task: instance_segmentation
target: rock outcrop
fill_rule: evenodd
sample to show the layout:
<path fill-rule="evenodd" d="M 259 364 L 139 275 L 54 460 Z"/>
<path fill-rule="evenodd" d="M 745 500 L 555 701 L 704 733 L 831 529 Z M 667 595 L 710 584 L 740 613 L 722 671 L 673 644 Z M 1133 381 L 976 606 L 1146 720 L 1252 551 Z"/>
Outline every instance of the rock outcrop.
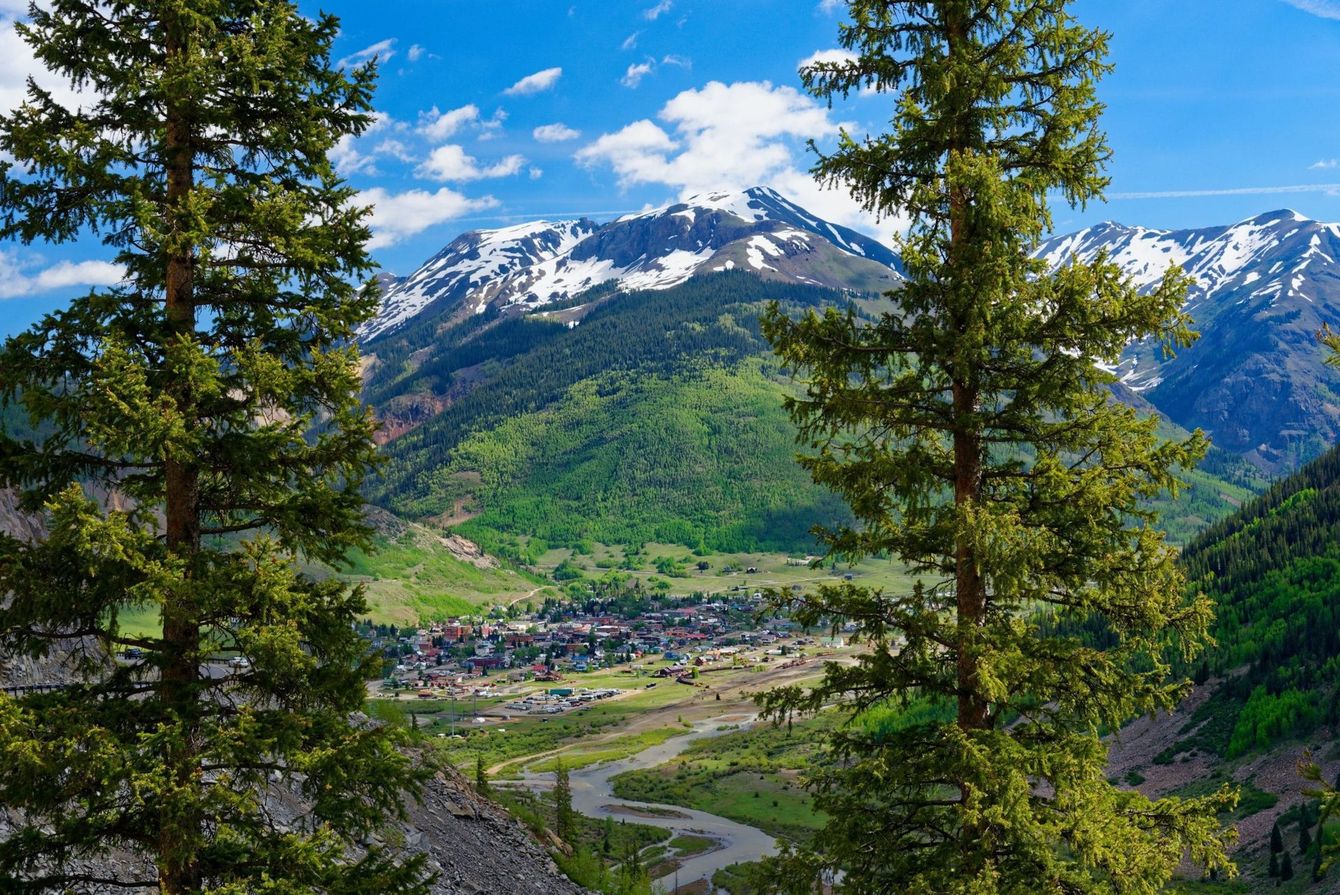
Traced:
<path fill-rule="evenodd" d="M 408 846 L 428 853 L 430 866 L 438 875 L 433 895 L 498 895 L 587 895 L 588 891 L 567 880 L 546 852 L 518 822 L 497 805 L 478 795 L 452 770 L 435 776 L 425 791 L 423 803 L 412 810 Z"/>

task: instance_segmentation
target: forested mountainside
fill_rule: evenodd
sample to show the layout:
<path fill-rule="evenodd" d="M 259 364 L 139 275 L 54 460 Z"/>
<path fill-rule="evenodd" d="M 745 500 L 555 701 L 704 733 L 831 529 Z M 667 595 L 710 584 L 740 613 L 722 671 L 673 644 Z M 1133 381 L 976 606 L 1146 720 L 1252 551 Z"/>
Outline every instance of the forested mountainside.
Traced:
<path fill-rule="evenodd" d="M 1178 749 L 1204 748 L 1229 759 L 1268 747 L 1283 738 L 1303 735 L 1340 721 L 1340 450 L 1335 448 L 1286 479 L 1279 481 L 1237 513 L 1211 526 L 1185 548 L 1182 559 L 1195 586 L 1216 599 L 1215 644 L 1192 670 L 1199 681 L 1222 676 L 1225 680 L 1198 716 L 1206 723 L 1179 745 Z"/>
<path fill-rule="evenodd" d="M 584 300 L 599 285 L 604 301 L 643 289 L 666 289 L 724 270 L 748 271 L 770 281 L 876 294 L 898 286 L 902 262 L 888 246 L 823 220 L 771 190 L 756 188 L 737 193 L 713 193 L 601 225 L 590 221 L 542 222 L 464 234 L 407 277 L 384 276 L 382 312 L 362 330 L 364 347 L 382 361 L 380 381 L 370 387 L 369 398 L 387 418 L 389 438 L 435 414 L 470 387 L 474 365 L 526 352 L 536 332 L 518 324 L 498 326 L 495 313 L 515 321 L 540 313 L 565 324 L 580 319 Z M 1165 231 L 1108 223 L 1046 241 L 1037 252 L 1053 266 L 1106 253 L 1142 288 L 1152 288 L 1172 264 L 1180 266 L 1195 280 L 1186 304 L 1201 341 L 1170 358 L 1148 341 L 1131 345 L 1113 369 L 1129 392 L 1185 429 L 1203 428 L 1221 449 L 1249 460 L 1270 475 L 1288 472 L 1340 438 L 1340 373 L 1324 365 L 1315 334 L 1324 325 L 1340 325 L 1340 226 L 1311 221 L 1293 212 L 1278 210 L 1233 225 L 1182 231 Z M 447 366 L 458 372 L 449 393 L 430 381 Z M 405 363 L 424 370 L 413 378 L 385 377 L 387 364 L 399 372 Z"/>
<path fill-rule="evenodd" d="M 476 338 L 507 344 L 509 354 L 481 363 L 474 347 L 426 357 L 389 379 L 375 373 L 368 387 L 371 401 L 404 383 L 421 395 L 458 395 L 438 414 L 386 446 L 388 462 L 372 498 L 407 516 L 439 516 L 487 544 L 490 533 L 529 534 L 566 545 L 587 538 L 619 543 L 665 540 L 724 549 L 794 549 L 807 542 L 807 529 L 817 521 L 847 518 L 839 500 L 814 485 L 794 461 L 794 431 L 781 404 L 789 386 L 767 354 L 757 319 L 766 302 L 777 300 L 799 309 L 843 301 L 836 292 L 763 281 L 743 273 L 723 273 L 665 291 L 632 293 L 593 308 L 575 329 L 535 316 L 501 318 L 473 326 Z"/>
<path fill-rule="evenodd" d="M 795 430 L 782 405 L 795 386 L 777 364 L 759 330 L 759 313 L 773 300 L 794 311 L 849 303 L 854 297 L 829 290 L 771 281 L 736 271 L 697 277 L 669 290 L 616 293 L 607 286 L 541 313 L 521 315 L 492 310 L 445 330 L 428 318 L 374 344 L 366 394 L 396 435 L 385 447 L 388 462 L 371 495 L 374 501 L 404 515 L 439 519 L 495 550 L 507 551 L 500 539 L 528 534 L 554 544 L 572 545 L 586 539 L 620 544 L 659 540 L 723 550 L 805 550 L 812 547 L 810 526 L 847 520 L 847 510 L 833 495 L 813 485 L 795 461 Z M 1216 452 L 1179 500 L 1164 506 L 1170 531 L 1179 540 L 1232 510 L 1251 495 L 1258 479 L 1250 465 Z M 871 298 L 856 299 L 867 311 L 880 305 Z"/>
<path fill-rule="evenodd" d="M 1289 892 L 1340 893 L 1340 878 L 1334 868 L 1317 881 L 1319 840 L 1335 841 L 1334 821 L 1322 829 L 1316 804 L 1307 793 L 1315 786 L 1301 775 L 1300 764 L 1315 762 L 1328 782 L 1340 776 L 1340 749 L 1335 748 L 1335 733 L 1340 723 L 1340 451 L 1337 447 L 1279 482 L 1234 514 L 1210 526 L 1184 547 L 1181 558 L 1192 587 L 1214 600 L 1213 643 L 1192 662 L 1174 662 L 1176 672 L 1197 682 L 1193 693 L 1171 713 L 1136 720 L 1111 739 L 1110 777 L 1152 795 L 1196 795 L 1229 785 L 1240 793 L 1238 807 L 1224 820 L 1234 822 L 1241 838 L 1234 852 L 1241 879 L 1186 887 L 1185 892 L 1267 892 L 1282 886 Z M 1276 873 L 1286 851 L 1297 871 L 1292 882 L 1283 882 Z"/>

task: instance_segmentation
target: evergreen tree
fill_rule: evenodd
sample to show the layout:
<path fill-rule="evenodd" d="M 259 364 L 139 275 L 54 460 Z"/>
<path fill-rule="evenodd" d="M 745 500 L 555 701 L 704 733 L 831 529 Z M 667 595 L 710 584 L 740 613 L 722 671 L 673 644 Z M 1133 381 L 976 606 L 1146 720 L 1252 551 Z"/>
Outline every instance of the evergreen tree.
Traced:
<path fill-rule="evenodd" d="M 1282 853 L 1280 862 L 1279 879 L 1283 882 L 1290 881 L 1294 875 L 1292 860 L 1290 853 L 1286 851 Z"/>
<path fill-rule="evenodd" d="M 1277 819 L 1272 826 L 1270 837 L 1270 851 L 1274 854 L 1285 852 L 1282 832 Z"/>
<path fill-rule="evenodd" d="M 1307 822 L 1305 813 L 1304 819 L 1300 820 L 1299 830 L 1298 849 L 1300 855 L 1305 856 L 1309 853 L 1312 845 L 1312 839 L 1310 829 L 1310 824 Z"/>
<path fill-rule="evenodd" d="M 625 859 L 620 866 L 614 890 L 619 895 L 653 895 L 652 883 L 648 870 L 642 865 L 639 848 L 634 842 L 630 842 Z"/>
<path fill-rule="evenodd" d="M 476 755 L 475 772 L 475 782 L 476 790 L 482 794 L 489 794 L 490 787 L 482 753 Z"/>
<path fill-rule="evenodd" d="M 613 844 L 614 826 L 612 817 L 608 816 L 604 819 L 601 849 L 603 855 L 608 856 L 612 854 L 613 850 Z"/>
<path fill-rule="evenodd" d="M 1340 853 L 1340 842 L 1329 842 L 1326 835 L 1326 824 L 1340 812 L 1340 786 L 1329 784 L 1324 780 L 1320 766 L 1310 761 L 1302 766 L 1302 772 L 1305 779 L 1318 785 L 1305 793 L 1313 799 L 1317 817 L 1316 826 L 1316 834 L 1313 850 L 1312 880 L 1317 881 L 1322 880 Z"/>
<path fill-rule="evenodd" d="M 555 833 L 560 840 L 568 841 L 574 834 L 574 819 L 571 798 L 571 789 L 568 771 L 560 756 L 556 761 L 553 795 L 555 807 Z"/>
<path fill-rule="evenodd" d="M 635 839 L 629 839 L 622 865 L 623 876 L 627 879 L 637 879 L 645 874 L 641 859 L 641 853 Z"/>
<path fill-rule="evenodd" d="M 807 88 L 829 101 L 869 87 L 898 95 L 891 133 L 859 140 L 847 135 L 814 169 L 821 181 L 846 187 L 871 212 L 911 219 L 901 249 L 907 279 L 876 323 L 837 309 L 793 319 L 774 307 L 764 328 L 784 362 L 806 378 L 806 392 L 790 409 L 813 453 L 801 459 L 815 479 L 846 498 L 860 524 L 822 532 L 833 562 L 883 554 L 899 558 L 919 580 L 908 592 L 886 592 L 844 582 L 791 602 L 800 624 L 855 622 L 869 649 L 853 667 L 829 666 L 821 687 L 773 691 L 761 700 L 774 719 L 837 702 L 873 721 L 840 729 L 831 739 L 832 760 L 813 776 L 817 806 L 831 818 L 812 849 L 778 865 L 773 884 L 785 890 L 814 866 L 843 871 L 845 891 L 1156 893 L 1188 853 L 1204 867 L 1228 869 L 1229 834 L 1215 817 L 1235 796 L 1152 799 L 1107 783 L 1101 731 L 1178 702 L 1189 685 L 1169 679 L 1168 647 L 1188 661 L 1203 643 L 1211 606 L 1187 591 L 1173 551 L 1155 531 L 1145 500 L 1179 487 L 1176 473 L 1202 455 L 1203 438 L 1163 444 L 1154 421 L 1113 400 L 1104 370 L 1131 341 L 1148 337 L 1173 350 L 1193 338 L 1181 309 L 1187 279 L 1175 269 L 1143 295 L 1106 258 L 1049 271 L 1032 253 L 1050 227 L 1049 195 L 1080 204 L 1101 197 L 1108 149 L 1099 129 L 1095 82 L 1105 71 L 1106 34 L 1079 26 L 1062 0 L 851 0 L 839 37 L 848 57 L 815 63 L 802 72 Z M 949 720 L 872 723 L 915 694 L 943 707 Z"/>
<path fill-rule="evenodd" d="M 25 102 L 0 123 L 0 236 L 29 243 L 99 236 L 126 273 L 122 284 L 88 293 L 0 347 L 0 404 L 24 410 L 38 435 L 0 434 L 0 487 L 13 488 L 48 527 L 39 544 L 0 538 L 0 653 L 60 659 L 76 681 L 58 692 L 0 700 L 0 807 L 19 810 L 18 828 L 0 842 L 0 890 L 16 893 L 86 891 L 383 893 L 425 891 L 421 859 L 405 861 L 371 842 L 423 777 L 396 747 L 403 732 L 352 721 L 379 666 L 353 628 L 367 610 L 362 593 L 299 573 L 301 562 L 340 563 L 350 548 L 369 544 L 358 492 L 374 458 L 371 415 L 360 405 L 358 358 L 349 341 L 377 300 L 356 286 L 368 273 L 366 213 L 327 160 L 336 142 L 369 126 L 374 69 L 339 70 L 329 58 L 338 23 L 330 16 L 309 17 L 285 0 L 47 0 L 18 29 L 44 66 L 80 90 L 77 109 L 31 84 Z M 153 609 L 162 627 L 143 634 L 120 624 L 127 609 Z M 276 827 L 269 806 L 299 796 L 304 807 L 291 823 Z M 104 861 L 119 848 L 145 856 L 149 872 Z M 241 669 L 212 661 L 223 650 L 247 657 Z"/>
<path fill-rule="evenodd" d="M 1280 866 L 1279 855 L 1272 851 L 1270 855 L 1268 867 L 1268 876 L 1273 879 L 1277 879 L 1280 875 Z"/>

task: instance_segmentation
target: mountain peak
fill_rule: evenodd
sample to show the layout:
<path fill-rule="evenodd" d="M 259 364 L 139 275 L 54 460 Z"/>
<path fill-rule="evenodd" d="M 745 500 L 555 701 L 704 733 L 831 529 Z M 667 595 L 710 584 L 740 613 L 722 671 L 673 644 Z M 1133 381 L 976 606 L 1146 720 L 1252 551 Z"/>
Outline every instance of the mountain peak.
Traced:
<path fill-rule="evenodd" d="M 1286 222 L 1299 223 L 1309 222 L 1314 223 L 1311 219 L 1292 209 L 1284 208 L 1259 214 L 1240 223 L 1245 224 L 1255 224 L 1261 226 L 1270 226 Z"/>
<path fill-rule="evenodd" d="M 522 313 L 573 297 L 595 286 L 614 281 L 622 290 L 670 288 L 697 274 L 730 269 L 748 270 L 765 278 L 812 286 L 863 291 L 885 291 L 898 283 L 900 262 L 892 250 L 859 232 L 822 220 L 768 187 L 709 191 L 661 207 L 627 215 L 603 225 L 587 220 L 526 223 L 462 234 L 407 278 L 389 283 L 378 316 L 359 331 L 364 342 L 397 329 L 433 308 L 457 317 L 493 308 Z"/>
<path fill-rule="evenodd" d="M 1310 229 L 1323 225 L 1292 209 L 1278 209 L 1257 214 L 1225 227 L 1183 231 L 1189 233 L 1207 233 L 1215 231 L 1224 236 L 1247 233 L 1262 234 L 1270 233 L 1275 234 L 1295 233 L 1302 229 Z"/>
<path fill-rule="evenodd" d="M 651 218 L 672 214 L 682 214 L 691 209 L 699 209 L 711 212 L 723 212 L 746 221 L 755 221 L 764 219 L 763 203 L 782 199 L 777 193 L 769 188 L 758 186 L 739 190 L 717 190 L 692 194 L 677 201 L 624 216 L 614 223 Z"/>
<path fill-rule="evenodd" d="M 1155 289 L 1173 264 L 1193 278 L 1185 306 L 1202 338 L 1170 359 L 1154 339 L 1130 345 L 1110 371 L 1185 428 L 1203 428 L 1219 446 L 1241 454 L 1267 468 L 1285 468 L 1340 433 L 1340 413 L 1321 396 L 1336 388 L 1334 376 L 1325 366 L 1314 334 L 1324 325 L 1337 325 L 1340 315 L 1340 226 L 1319 223 L 1291 209 L 1276 209 L 1224 226 L 1182 230 L 1154 230 L 1107 223 L 1045 241 L 1037 254 L 1055 268 L 1074 258 L 1087 262 L 1103 252 L 1127 274 L 1139 289 Z"/>

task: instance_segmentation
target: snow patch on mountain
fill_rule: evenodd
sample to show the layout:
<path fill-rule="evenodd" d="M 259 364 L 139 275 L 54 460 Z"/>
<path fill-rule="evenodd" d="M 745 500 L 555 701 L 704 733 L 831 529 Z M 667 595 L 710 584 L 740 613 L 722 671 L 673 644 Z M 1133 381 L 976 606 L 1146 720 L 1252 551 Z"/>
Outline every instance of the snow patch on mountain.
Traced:
<path fill-rule="evenodd" d="M 1171 231 L 1127 226 L 1108 222 L 1045 242 L 1037 253 L 1053 270 L 1073 259 L 1088 263 L 1103 253 L 1126 273 L 1140 290 L 1155 289 L 1171 266 L 1182 268 L 1193 280 L 1185 307 L 1202 331 L 1229 308 L 1252 308 L 1254 313 L 1294 313 L 1286 308 L 1332 301 L 1340 274 L 1340 225 L 1319 223 L 1290 210 L 1279 210 L 1254 217 L 1230 226 Z M 1135 343 L 1110 371 L 1135 391 L 1150 391 L 1164 382 L 1169 361 L 1147 343 Z"/>
<path fill-rule="evenodd" d="M 445 295 L 471 292 L 514 274 L 561 258 L 598 227 L 595 223 L 587 220 L 533 222 L 506 228 L 468 233 L 455 240 L 411 275 L 386 289 L 377 317 L 359 331 L 360 338 L 366 340 L 396 328 Z"/>
<path fill-rule="evenodd" d="M 1054 269 L 1074 258 L 1087 263 L 1103 252 L 1142 289 L 1154 289 L 1171 265 L 1180 267 L 1194 279 L 1189 308 L 1264 280 L 1254 294 L 1264 295 L 1269 290 L 1306 299 L 1305 283 L 1295 276 L 1314 266 L 1334 267 L 1340 254 L 1340 225 L 1316 223 L 1289 209 L 1260 215 L 1231 226 L 1177 231 L 1130 227 L 1110 222 L 1046 241 L 1036 254 Z"/>
<path fill-rule="evenodd" d="M 743 191 L 719 191 L 620 218 L 603 226 L 588 220 L 531 223 L 463 234 L 403 281 L 387 277 L 379 315 L 358 331 L 363 342 L 396 330 L 433 306 L 460 314 L 482 313 L 491 308 L 533 310 L 615 280 L 622 289 L 667 289 L 697 274 L 743 266 L 763 275 L 811 285 L 851 288 L 823 259 L 823 251 L 848 256 L 860 282 L 897 281 L 900 262 L 891 249 L 855 231 L 823 221 L 769 188 L 755 188 Z"/>

